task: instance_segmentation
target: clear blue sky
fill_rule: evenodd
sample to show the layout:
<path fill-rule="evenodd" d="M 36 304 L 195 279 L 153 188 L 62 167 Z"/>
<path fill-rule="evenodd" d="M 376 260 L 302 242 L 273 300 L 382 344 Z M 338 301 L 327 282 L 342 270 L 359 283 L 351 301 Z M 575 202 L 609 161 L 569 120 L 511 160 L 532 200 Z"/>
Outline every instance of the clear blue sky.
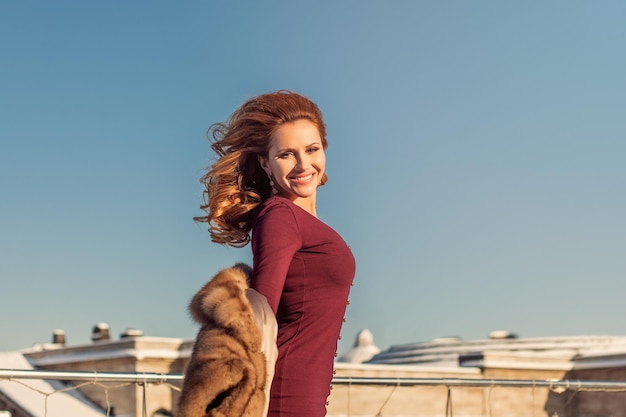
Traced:
<path fill-rule="evenodd" d="M 69 345 L 87 343 L 94 323 L 109 322 L 114 339 L 128 327 L 140 328 L 148 336 L 193 338 L 197 329 L 186 313 L 188 300 L 217 270 L 250 259 L 250 251 L 213 245 L 204 227 L 193 222 L 202 201 L 199 179 L 212 158 L 204 132 L 212 122 L 222 121 L 249 96 L 288 88 L 311 97 L 324 111 L 329 133 L 328 170 L 330 181 L 318 194 L 318 215 L 342 234 L 357 258 L 357 274 L 339 351 L 346 352 L 360 329 L 370 328 L 380 348 L 446 336 L 483 339 L 493 330 L 506 329 L 525 337 L 625 333 L 626 247 L 626 3 L 620 1 L 311 1 L 260 1 L 24 1 L 0 2 L 0 350 L 10 350 L 50 341 L 53 329 L 65 329 Z"/>

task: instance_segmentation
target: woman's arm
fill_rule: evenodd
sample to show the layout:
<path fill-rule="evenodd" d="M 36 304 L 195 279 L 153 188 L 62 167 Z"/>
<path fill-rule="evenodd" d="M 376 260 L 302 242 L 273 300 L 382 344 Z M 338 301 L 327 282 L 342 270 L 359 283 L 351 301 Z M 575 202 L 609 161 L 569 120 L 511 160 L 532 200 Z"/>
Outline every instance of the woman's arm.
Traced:
<path fill-rule="evenodd" d="M 253 230 L 252 239 L 253 267 L 250 287 L 264 295 L 273 311 L 276 315 L 288 270 L 293 258 L 302 245 L 301 235 L 293 213 L 287 205 L 280 203 L 271 206 L 260 211 Z"/>

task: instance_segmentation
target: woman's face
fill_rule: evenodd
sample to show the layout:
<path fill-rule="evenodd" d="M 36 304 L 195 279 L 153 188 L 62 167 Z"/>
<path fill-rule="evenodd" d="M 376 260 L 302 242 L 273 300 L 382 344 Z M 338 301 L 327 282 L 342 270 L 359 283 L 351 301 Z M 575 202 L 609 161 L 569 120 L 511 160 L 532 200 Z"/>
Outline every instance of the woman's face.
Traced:
<path fill-rule="evenodd" d="M 325 171 L 325 153 L 317 126 L 312 122 L 306 119 L 302 119 L 291 122 L 285 123 L 277 129 L 271 141 L 267 158 L 259 158 L 261 165 L 267 174 L 271 176 L 278 195 L 285 197 L 299 205 L 308 200 L 314 202 L 317 188 Z"/>

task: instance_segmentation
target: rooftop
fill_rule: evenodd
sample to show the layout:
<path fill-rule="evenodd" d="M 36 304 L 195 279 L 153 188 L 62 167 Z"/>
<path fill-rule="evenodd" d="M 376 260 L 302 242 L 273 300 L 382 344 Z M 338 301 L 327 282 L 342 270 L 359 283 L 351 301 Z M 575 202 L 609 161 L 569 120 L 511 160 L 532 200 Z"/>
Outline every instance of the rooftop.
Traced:
<path fill-rule="evenodd" d="M 526 338 L 520 338 L 508 332 L 494 332 L 489 339 L 473 340 L 465 340 L 458 338 L 443 338 L 425 342 L 393 346 L 371 358 L 367 363 L 374 364 L 423 364 L 456 367 L 460 366 L 477 367 L 485 367 L 488 361 L 489 367 L 523 367 L 559 369 L 566 370 L 622 366 L 626 365 L 626 336 L 581 336 Z"/>

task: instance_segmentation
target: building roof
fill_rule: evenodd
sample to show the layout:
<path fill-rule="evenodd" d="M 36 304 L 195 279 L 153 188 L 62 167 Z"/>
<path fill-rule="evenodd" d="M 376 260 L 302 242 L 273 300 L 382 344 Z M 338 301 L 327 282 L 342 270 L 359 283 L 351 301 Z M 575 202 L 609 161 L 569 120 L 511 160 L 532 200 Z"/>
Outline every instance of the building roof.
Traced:
<path fill-rule="evenodd" d="M 458 338 L 444 338 L 426 342 L 394 346 L 376 355 L 366 363 L 377 364 L 418 364 L 456 367 L 461 366 L 478 367 L 555 369 L 572 370 L 622 366 L 626 366 L 626 336 L 580 336 L 529 338 L 519 338 L 509 333 L 494 333 L 493 338 L 477 340 L 465 340 Z"/>
<path fill-rule="evenodd" d="M 91 404 L 75 390 L 65 391 L 57 391 L 65 386 L 48 381 L 35 379 L 31 380 L 0 380 L 0 391 L 15 405 L 33 417 L 65 417 L 69 416 L 94 417 L 101 417 L 107 413 Z M 34 369 L 21 352 L 0 352 L 0 369 L 17 370 L 25 370 Z"/>
<path fill-rule="evenodd" d="M 74 364 L 82 362 L 88 362 L 119 359 L 141 360 L 150 359 L 166 359 L 173 360 L 189 357 L 193 346 L 193 341 L 185 341 L 179 338 L 151 337 L 142 336 L 121 339 L 116 341 L 110 340 L 96 342 L 89 344 L 72 346 L 68 347 L 51 345 L 50 346 L 40 345 L 22 351 L 33 366 L 38 367 L 61 366 L 67 364 Z"/>

